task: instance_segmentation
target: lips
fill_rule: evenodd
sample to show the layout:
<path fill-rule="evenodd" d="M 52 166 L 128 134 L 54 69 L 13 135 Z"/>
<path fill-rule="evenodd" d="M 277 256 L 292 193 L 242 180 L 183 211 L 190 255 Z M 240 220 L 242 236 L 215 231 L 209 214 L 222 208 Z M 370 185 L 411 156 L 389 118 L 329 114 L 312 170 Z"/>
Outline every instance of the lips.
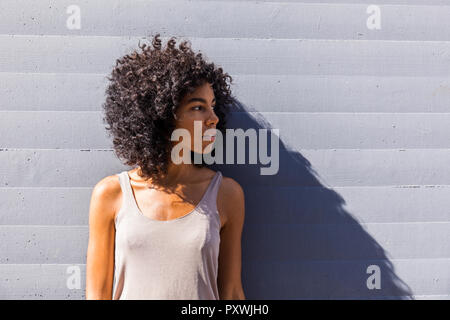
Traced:
<path fill-rule="evenodd" d="M 203 138 L 210 141 L 214 141 L 215 139 L 216 133 L 211 134 L 203 135 Z"/>
<path fill-rule="evenodd" d="M 208 142 L 208 140 L 210 141 L 214 141 L 215 139 L 215 135 L 205 135 L 203 136 L 205 140 L 205 137 Z"/>

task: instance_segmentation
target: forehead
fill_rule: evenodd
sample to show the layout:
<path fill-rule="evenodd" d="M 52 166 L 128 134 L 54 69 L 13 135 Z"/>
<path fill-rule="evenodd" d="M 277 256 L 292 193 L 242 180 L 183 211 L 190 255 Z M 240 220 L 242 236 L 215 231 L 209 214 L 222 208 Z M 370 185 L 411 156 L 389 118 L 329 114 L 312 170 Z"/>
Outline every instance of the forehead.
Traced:
<path fill-rule="evenodd" d="M 203 102 L 210 101 L 214 99 L 214 91 L 211 83 L 206 82 L 202 85 L 198 87 L 192 92 L 191 93 L 187 93 L 183 98 L 181 102 L 185 104 L 192 102 Z"/>

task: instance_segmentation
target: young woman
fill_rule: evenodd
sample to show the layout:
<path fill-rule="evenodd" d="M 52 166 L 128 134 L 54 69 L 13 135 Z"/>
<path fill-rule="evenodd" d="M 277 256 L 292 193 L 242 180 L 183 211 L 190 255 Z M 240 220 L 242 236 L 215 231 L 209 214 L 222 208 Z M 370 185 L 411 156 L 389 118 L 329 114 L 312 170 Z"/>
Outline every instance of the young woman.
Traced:
<path fill-rule="evenodd" d="M 234 180 L 208 168 L 205 163 L 195 164 L 192 155 L 207 153 L 214 141 L 213 130 L 224 132 L 228 105 L 232 100 L 227 78 L 231 81 L 231 77 L 203 59 L 202 54 L 193 52 L 188 41 L 183 41 L 176 49 L 174 36 L 163 49 L 158 34 L 153 38 L 152 47 L 139 44 L 140 50 L 118 59 L 106 91 L 105 117 L 116 154 L 128 165 L 135 166 L 132 170 L 105 177 L 95 185 L 91 197 L 89 217 L 89 239 L 86 270 L 86 299 L 245 299 L 241 281 L 241 236 L 244 220 L 244 195 L 242 187 Z M 190 153 L 191 163 L 176 161 L 171 151 L 175 144 L 183 143 L 189 149 L 181 151 Z M 191 141 L 171 141 L 171 134 L 176 129 L 183 129 L 190 133 Z M 194 136 L 194 120 L 201 124 L 202 137 Z M 196 147 L 195 139 L 200 139 L 201 148 Z"/>

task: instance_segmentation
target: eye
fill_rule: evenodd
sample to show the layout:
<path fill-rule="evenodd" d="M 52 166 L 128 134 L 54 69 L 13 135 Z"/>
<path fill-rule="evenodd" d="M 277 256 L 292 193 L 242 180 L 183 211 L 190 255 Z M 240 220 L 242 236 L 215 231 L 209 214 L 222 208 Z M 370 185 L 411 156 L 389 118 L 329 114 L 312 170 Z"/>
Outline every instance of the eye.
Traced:
<path fill-rule="evenodd" d="M 193 110 L 197 111 L 202 109 L 203 107 L 204 106 L 199 106 L 201 105 L 193 107 L 190 109 Z M 212 109 L 214 110 L 216 106 L 215 104 L 213 107 L 212 105 Z M 198 108 L 200 109 L 195 109 Z"/>

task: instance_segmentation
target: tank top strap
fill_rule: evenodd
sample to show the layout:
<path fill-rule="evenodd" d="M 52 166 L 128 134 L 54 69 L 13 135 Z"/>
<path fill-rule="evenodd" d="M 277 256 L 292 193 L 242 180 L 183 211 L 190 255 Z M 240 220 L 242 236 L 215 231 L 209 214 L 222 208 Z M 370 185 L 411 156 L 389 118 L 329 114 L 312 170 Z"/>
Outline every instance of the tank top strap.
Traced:
<path fill-rule="evenodd" d="M 124 209 L 133 208 L 133 195 L 130 183 L 130 180 L 127 171 L 123 171 L 118 174 L 118 175 L 121 188 L 122 192 L 122 197 L 123 197 L 122 201 L 122 205 Z"/>
<path fill-rule="evenodd" d="M 211 211 L 211 209 L 214 213 L 217 208 L 216 207 L 217 202 L 216 204 L 217 195 L 221 180 L 222 180 L 222 173 L 218 170 L 210 183 L 206 192 L 202 200 L 203 204 L 203 206 L 207 206 L 207 211 Z"/>

